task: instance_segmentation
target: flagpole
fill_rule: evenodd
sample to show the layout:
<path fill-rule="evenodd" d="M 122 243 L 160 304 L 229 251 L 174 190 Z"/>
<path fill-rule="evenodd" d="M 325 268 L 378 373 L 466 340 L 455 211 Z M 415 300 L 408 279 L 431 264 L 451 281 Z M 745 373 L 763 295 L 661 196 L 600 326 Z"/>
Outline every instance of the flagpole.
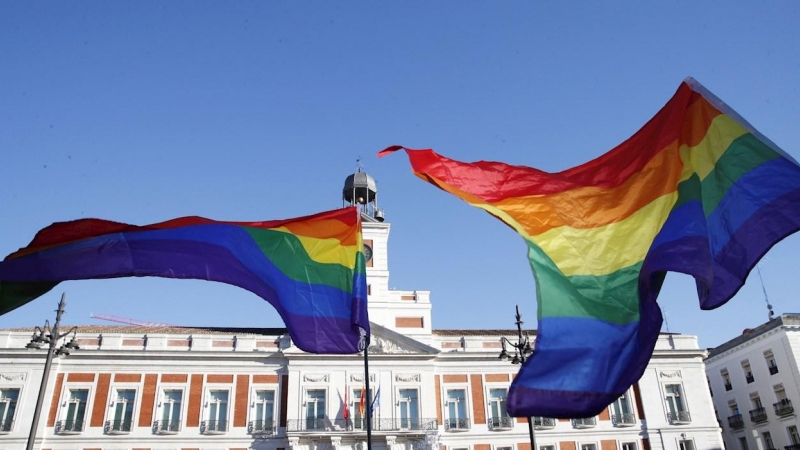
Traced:
<path fill-rule="evenodd" d="M 371 418 L 371 399 L 369 383 L 368 346 L 369 348 L 369 336 L 364 329 L 361 329 L 363 343 L 364 361 L 364 372 L 366 395 L 366 404 L 367 436 L 367 450 L 372 450 L 371 434 L 372 430 Z"/>

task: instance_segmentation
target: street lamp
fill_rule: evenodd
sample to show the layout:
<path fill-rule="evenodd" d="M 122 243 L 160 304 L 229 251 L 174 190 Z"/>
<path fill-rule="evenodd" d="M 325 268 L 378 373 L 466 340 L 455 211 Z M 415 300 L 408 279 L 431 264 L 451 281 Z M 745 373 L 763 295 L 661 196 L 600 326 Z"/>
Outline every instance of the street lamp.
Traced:
<path fill-rule="evenodd" d="M 65 302 L 65 293 L 63 293 L 56 312 L 56 319 L 52 328 L 47 320 L 42 328 L 36 326 L 31 340 L 25 347 L 29 349 L 41 349 L 44 344 L 48 345 L 44 369 L 38 395 L 32 423 L 27 443 L 26 450 L 32 450 L 33 449 L 46 388 L 53 356 L 69 355 L 71 350 L 76 350 L 80 348 L 76 338 L 77 327 L 73 327 L 64 333 L 59 333 L 59 327 L 61 318 L 64 312 Z M 59 340 L 69 335 L 73 335 L 71 340 L 67 343 L 57 346 Z"/>
<path fill-rule="evenodd" d="M 501 340 L 502 349 L 499 355 L 499 359 L 504 361 L 509 359 L 509 353 L 506 346 L 510 346 L 513 350 L 513 357 L 510 362 L 513 364 L 523 364 L 526 360 L 533 352 L 530 342 L 530 337 L 526 331 L 523 335 L 522 326 L 523 322 L 519 310 L 519 306 L 516 304 L 516 323 L 518 334 L 518 338 L 517 342 L 513 342 L 503 336 Z M 530 437 L 531 450 L 536 450 L 534 430 L 532 418 L 528 415 L 529 439 Z"/>

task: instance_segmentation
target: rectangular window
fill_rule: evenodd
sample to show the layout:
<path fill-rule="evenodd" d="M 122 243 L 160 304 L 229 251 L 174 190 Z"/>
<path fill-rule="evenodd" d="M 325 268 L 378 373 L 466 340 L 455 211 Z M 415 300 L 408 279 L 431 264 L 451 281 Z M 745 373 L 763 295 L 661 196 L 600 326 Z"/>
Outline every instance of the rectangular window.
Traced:
<path fill-rule="evenodd" d="M 740 450 L 749 450 L 749 449 L 746 437 L 739 437 L 739 444 Z"/>
<path fill-rule="evenodd" d="M 156 433 L 172 433 L 180 431 L 182 399 L 183 390 L 165 390 L 162 395 L 160 418 L 154 425 Z"/>
<path fill-rule="evenodd" d="M 12 428 L 19 394 L 19 389 L 0 389 L 0 432 L 10 432 Z"/>
<path fill-rule="evenodd" d="M 772 439 L 771 436 L 770 432 L 764 432 L 763 431 L 762 436 L 764 442 L 765 450 L 775 450 L 774 444 Z"/>
<path fill-rule="evenodd" d="M 779 402 L 783 402 L 788 399 L 786 394 L 785 389 L 782 384 L 781 384 L 774 386 L 774 390 L 776 398 Z"/>
<path fill-rule="evenodd" d="M 792 414 L 794 410 L 790 399 L 787 398 L 785 390 L 782 383 L 774 386 L 775 395 L 777 402 L 773 404 L 774 410 L 777 415 L 783 417 Z"/>
<path fill-rule="evenodd" d="M 362 388 L 358 388 L 353 390 L 353 415 L 354 419 L 353 424 L 354 428 L 359 429 L 366 429 L 366 419 L 367 413 L 366 409 L 369 407 L 368 403 L 370 400 L 374 400 L 374 393 L 372 389 L 369 389 L 369 398 L 366 396 L 367 392 Z M 364 398 L 363 403 L 364 405 L 362 410 L 361 403 L 361 398 L 363 392 Z"/>
<path fill-rule="evenodd" d="M 679 450 L 694 450 L 693 440 L 686 440 L 680 440 L 679 443 Z"/>
<path fill-rule="evenodd" d="M 590 444 L 581 444 L 580 449 L 581 450 L 596 450 L 597 448 L 596 444 L 592 443 L 588 443 Z"/>
<path fill-rule="evenodd" d="M 506 409 L 507 389 L 505 388 L 489 388 L 489 394 L 490 416 L 489 422 L 490 428 L 509 427 L 513 427 L 513 420 L 509 417 Z"/>
<path fill-rule="evenodd" d="M 325 428 L 325 413 L 326 409 L 325 400 L 325 390 L 321 389 L 309 389 L 306 394 L 306 430 L 321 430 Z"/>
<path fill-rule="evenodd" d="M 668 416 L 670 423 L 687 423 L 691 421 L 690 416 L 683 397 L 682 388 L 680 384 L 669 384 L 665 386 L 665 400 L 668 412 Z"/>
<path fill-rule="evenodd" d="M 135 395 L 136 391 L 132 389 L 118 389 L 116 392 L 116 397 L 114 401 L 114 407 L 113 418 L 107 423 L 106 432 L 113 433 L 128 433 L 131 431 L 135 401 Z"/>
<path fill-rule="evenodd" d="M 251 428 L 251 432 L 256 433 L 272 433 L 275 426 L 274 415 L 275 391 L 271 390 L 260 390 L 256 392 L 255 399 L 255 404 L 254 419 Z"/>
<path fill-rule="evenodd" d="M 798 430 L 796 426 L 788 426 L 787 430 L 791 444 L 794 445 L 800 444 L 800 434 L 798 434 Z"/>
<path fill-rule="evenodd" d="M 207 434 L 220 433 L 227 431 L 227 425 L 228 404 L 229 392 L 226 390 L 210 390 L 207 405 L 208 413 L 203 432 Z"/>
<path fill-rule="evenodd" d="M 88 396 L 88 389 L 71 389 L 70 392 L 65 416 L 60 427 L 58 427 L 59 432 L 80 432 L 83 430 Z"/>
<path fill-rule="evenodd" d="M 723 380 L 723 383 L 726 391 L 728 391 L 732 390 L 732 386 L 730 377 L 729 373 L 726 369 L 722 369 L 720 373 Z"/>
<path fill-rule="evenodd" d="M 417 389 L 399 389 L 399 409 L 400 427 L 403 429 L 420 429 L 419 410 L 419 406 L 418 393 Z"/>
<path fill-rule="evenodd" d="M 761 400 L 757 393 L 751 393 L 750 396 L 751 401 L 754 408 L 755 409 L 763 408 L 763 405 Z"/>
<path fill-rule="evenodd" d="M 777 364 L 772 351 L 768 350 L 764 352 L 764 356 L 771 375 L 777 374 L 779 372 Z"/>
<path fill-rule="evenodd" d="M 445 430 L 451 429 L 462 430 L 469 428 L 469 420 L 467 416 L 466 394 L 464 389 L 449 389 L 446 394 L 446 408 L 448 417 L 445 426 Z"/>
<path fill-rule="evenodd" d="M 754 382 L 754 378 L 749 361 L 750 360 L 745 360 L 741 362 L 742 367 L 745 377 L 747 383 L 750 384 L 750 383 Z"/>
<path fill-rule="evenodd" d="M 555 446 L 553 445 L 541 445 L 540 447 L 539 445 L 539 450 L 555 450 Z"/>
<path fill-rule="evenodd" d="M 730 410 L 730 414 L 728 417 L 728 424 L 730 428 L 736 429 L 740 428 L 744 426 L 744 422 L 737 403 L 733 399 L 727 403 Z"/>
<path fill-rule="evenodd" d="M 619 426 L 631 425 L 635 423 L 635 418 L 632 412 L 631 405 L 627 394 L 624 394 L 611 405 L 612 425 Z"/>
<path fill-rule="evenodd" d="M 621 446 L 621 450 L 636 450 L 636 443 L 632 442 L 628 442 L 626 443 L 622 443 Z"/>
<path fill-rule="evenodd" d="M 750 420 L 755 423 L 761 422 L 767 420 L 766 410 L 763 406 L 762 402 L 757 392 L 750 393 L 750 397 L 752 408 L 749 412 Z"/>

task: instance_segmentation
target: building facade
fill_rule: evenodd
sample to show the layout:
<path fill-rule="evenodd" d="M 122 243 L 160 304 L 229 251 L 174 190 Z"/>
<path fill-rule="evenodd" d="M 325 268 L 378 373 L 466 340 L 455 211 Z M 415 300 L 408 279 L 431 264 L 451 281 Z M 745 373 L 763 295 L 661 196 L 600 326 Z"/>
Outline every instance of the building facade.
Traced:
<path fill-rule="evenodd" d="M 344 200 L 363 204 L 372 337 L 369 349 L 369 373 L 365 375 L 363 355 L 316 355 L 299 351 L 283 329 L 141 327 L 137 326 L 80 326 L 76 336 L 81 349 L 55 359 L 51 368 L 34 447 L 56 450 L 190 449 L 347 450 L 532 450 L 527 418 L 509 418 L 505 410 L 506 393 L 519 366 L 498 359 L 502 336 L 517 341 L 517 330 L 436 330 L 432 324 L 430 292 L 389 289 L 389 227 L 377 205 L 375 182 L 360 171 L 346 182 Z M 574 420 L 534 417 L 536 450 L 721 450 L 722 441 L 705 377 L 704 352 L 693 335 L 665 334 L 660 337 L 646 373 L 635 386 L 596 417 Z M 0 449 L 25 449 L 43 373 L 44 352 L 25 348 L 32 330 L 7 330 L 0 332 Z M 373 411 L 371 439 L 368 444 L 365 417 L 368 407 Z M 368 380 L 373 401 L 370 405 L 364 392 Z"/>
<path fill-rule="evenodd" d="M 706 361 L 707 378 L 713 395 L 714 406 L 723 430 L 723 438 L 729 450 L 770 450 L 775 449 L 800 450 L 800 425 L 795 408 L 800 400 L 800 367 L 798 363 L 800 356 L 800 314 L 783 314 L 754 329 L 747 330 L 741 335 L 711 350 Z"/>

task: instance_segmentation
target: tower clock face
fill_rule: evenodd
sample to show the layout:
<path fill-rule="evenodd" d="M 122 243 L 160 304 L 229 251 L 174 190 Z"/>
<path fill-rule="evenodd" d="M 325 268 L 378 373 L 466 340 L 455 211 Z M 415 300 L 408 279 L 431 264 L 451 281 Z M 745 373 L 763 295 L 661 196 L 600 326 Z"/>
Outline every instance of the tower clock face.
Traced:
<path fill-rule="evenodd" d="M 365 243 L 363 246 L 363 252 L 365 257 L 365 261 L 369 261 L 372 259 L 373 253 L 372 247 Z"/>

